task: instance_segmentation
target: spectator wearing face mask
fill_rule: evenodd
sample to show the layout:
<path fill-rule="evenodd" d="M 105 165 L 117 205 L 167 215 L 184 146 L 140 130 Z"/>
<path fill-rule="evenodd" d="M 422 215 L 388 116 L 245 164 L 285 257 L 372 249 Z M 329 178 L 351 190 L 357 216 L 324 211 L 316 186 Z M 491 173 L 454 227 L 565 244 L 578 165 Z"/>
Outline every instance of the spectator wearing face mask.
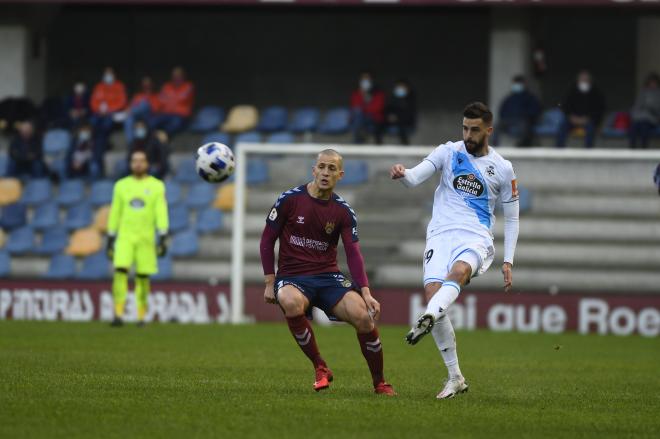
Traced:
<path fill-rule="evenodd" d="M 90 121 L 94 130 L 96 144 L 105 150 L 108 138 L 115 122 L 120 122 L 124 116 L 123 110 L 125 109 L 127 102 L 127 97 L 125 87 L 123 83 L 117 79 L 114 71 L 111 67 L 107 67 L 103 73 L 102 81 L 95 86 L 91 97 L 91 104 L 92 114 Z"/>
<path fill-rule="evenodd" d="M 169 137 L 182 130 L 187 122 L 192 112 L 192 108 L 194 103 L 194 87 L 191 81 L 186 80 L 184 69 L 178 66 L 173 69 L 171 76 L 171 80 L 163 85 L 158 96 L 159 100 L 159 104 L 158 113 L 151 118 L 150 126 L 151 130 L 163 129 Z"/>
<path fill-rule="evenodd" d="M 534 133 L 533 129 L 541 112 L 541 104 L 535 95 L 528 90 L 526 80 L 523 75 L 518 75 L 513 78 L 511 86 L 511 92 L 505 97 L 500 105 L 498 117 L 492 142 L 495 146 L 499 145 L 499 138 L 501 134 L 507 134 L 516 137 L 516 146 L 530 146 L 534 144 Z"/>
<path fill-rule="evenodd" d="M 648 143 L 652 133 L 660 124 L 660 76 L 655 73 L 650 73 L 646 80 L 644 87 L 640 92 L 631 113 L 631 117 L 632 125 L 630 131 L 630 148 L 637 148 L 639 139 L 641 148 L 648 148 Z"/>
<path fill-rule="evenodd" d="M 36 131 L 34 122 L 30 120 L 16 122 L 16 134 L 10 143 L 8 168 L 7 172 L 8 176 L 19 178 L 26 175 L 33 178 L 39 178 L 47 176 L 47 171 L 46 166 L 43 160 L 43 153 L 41 137 Z"/>
<path fill-rule="evenodd" d="M 416 96 L 409 83 L 406 79 L 399 79 L 395 84 L 389 97 L 386 108 L 386 122 L 389 127 L 394 127 L 400 139 L 401 145 L 409 145 L 409 137 L 416 125 L 417 112 L 416 101 Z"/>
<path fill-rule="evenodd" d="M 167 144 L 168 140 L 167 134 L 162 131 L 151 132 L 147 124 L 144 120 L 137 120 L 134 125 L 133 140 L 130 145 L 127 160 L 130 164 L 130 158 L 135 151 L 143 151 L 147 156 L 149 164 L 149 174 L 159 179 L 163 179 L 169 172 L 169 149 Z"/>
<path fill-rule="evenodd" d="M 130 144 L 133 140 L 134 124 L 137 119 L 146 120 L 159 111 L 160 107 L 160 100 L 158 95 L 154 89 L 151 77 L 146 76 L 141 79 L 140 91 L 134 94 L 128 107 L 126 119 L 124 123 L 124 131 L 127 143 Z"/>
<path fill-rule="evenodd" d="M 86 85 L 84 82 L 79 80 L 74 83 L 72 93 L 65 98 L 65 110 L 67 119 L 67 124 L 68 128 L 76 128 L 90 116 L 90 95 Z"/>
<path fill-rule="evenodd" d="M 562 109 L 565 115 L 565 119 L 560 127 L 556 141 L 558 147 L 565 147 L 569 133 L 574 129 L 583 130 L 585 134 L 585 146 L 590 149 L 594 144 L 596 130 L 602 120 L 605 109 L 605 98 L 598 88 L 593 85 L 591 74 L 587 70 L 583 70 L 578 74 L 576 83 L 570 90 L 564 103 Z"/>
<path fill-rule="evenodd" d="M 351 125 L 355 143 L 360 144 L 365 142 L 369 135 L 373 135 L 376 144 L 382 144 L 382 136 L 383 126 L 385 122 L 385 93 L 374 84 L 372 75 L 368 72 L 363 72 L 360 77 L 357 89 L 353 91 L 350 99 L 351 111 Z"/>
<path fill-rule="evenodd" d="M 81 122 L 76 131 L 66 156 L 66 172 L 68 178 L 76 178 L 95 179 L 101 176 L 102 165 L 102 155 L 96 151 L 93 135 L 93 130 L 91 124 L 87 122 Z"/>

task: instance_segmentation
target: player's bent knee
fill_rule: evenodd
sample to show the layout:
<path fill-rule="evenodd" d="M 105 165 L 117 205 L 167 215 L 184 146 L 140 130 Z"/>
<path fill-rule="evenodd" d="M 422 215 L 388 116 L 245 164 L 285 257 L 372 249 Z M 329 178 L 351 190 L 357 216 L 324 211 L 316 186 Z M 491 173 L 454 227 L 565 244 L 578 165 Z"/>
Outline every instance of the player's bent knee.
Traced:
<path fill-rule="evenodd" d="M 368 333 L 374 330 L 375 326 L 373 320 L 366 311 L 358 313 L 352 316 L 352 320 L 351 323 L 359 333 Z"/>
<path fill-rule="evenodd" d="M 115 272 L 120 273 L 126 274 L 128 273 L 128 269 L 127 268 L 123 268 L 119 267 L 114 269 Z"/>
<path fill-rule="evenodd" d="M 305 300 L 303 295 L 295 289 L 285 287 L 280 290 L 277 297 L 279 305 L 284 311 L 287 316 L 299 315 L 305 313 Z"/>

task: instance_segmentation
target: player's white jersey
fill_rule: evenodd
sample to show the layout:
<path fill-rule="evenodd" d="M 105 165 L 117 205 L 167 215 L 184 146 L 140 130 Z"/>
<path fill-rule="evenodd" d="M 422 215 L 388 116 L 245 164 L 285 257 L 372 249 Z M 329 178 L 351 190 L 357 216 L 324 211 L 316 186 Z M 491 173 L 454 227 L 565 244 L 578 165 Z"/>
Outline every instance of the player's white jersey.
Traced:
<path fill-rule="evenodd" d="M 497 202 L 507 203 L 518 199 L 515 175 L 511 163 L 490 147 L 486 156 L 476 157 L 467 152 L 463 141 L 441 144 L 425 158 L 434 165 L 436 172 L 441 172 L 440 182 L 435 192 L 432 218 L 427 227 L 427 239 L 448 230 L 461 229 L 472 231 L 492 240 L 493 236 L 492 232 L 495 222 L 494 210 Z"/>

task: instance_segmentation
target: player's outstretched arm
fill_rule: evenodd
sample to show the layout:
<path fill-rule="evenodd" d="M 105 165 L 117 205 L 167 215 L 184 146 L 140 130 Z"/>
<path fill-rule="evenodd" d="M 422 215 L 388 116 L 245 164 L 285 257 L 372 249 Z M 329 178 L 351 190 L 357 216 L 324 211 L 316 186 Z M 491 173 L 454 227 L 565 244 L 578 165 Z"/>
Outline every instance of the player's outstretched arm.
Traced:
<path fill-rule="evenodd" d="M 412 169 L 407 169 L 401 164 L 395 164 L 390 171 L 391 178 L 394 180 L 400 180 L 406 187 L 413 187 L 418 185 L 425 181 L 436 172 L 436 166 L 429 160 L 425 159 Z"/>
<path fill-rule="evenodd" d="M 274 291 L 275 276 L 274 267 L 274 250 L 275 242 L 278 237 L 278 232 L 272 227 L 267 224 L 263 231 L 260 243 L 260 252 L 265 283 L 264 302 L 273 304 L 277 303 Z"/>

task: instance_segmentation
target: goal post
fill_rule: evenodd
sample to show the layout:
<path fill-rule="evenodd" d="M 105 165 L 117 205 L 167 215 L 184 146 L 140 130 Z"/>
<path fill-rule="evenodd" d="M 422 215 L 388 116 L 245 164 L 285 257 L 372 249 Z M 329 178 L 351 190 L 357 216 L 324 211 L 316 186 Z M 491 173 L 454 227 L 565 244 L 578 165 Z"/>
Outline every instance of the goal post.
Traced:
<path fill-rule="evenodd" d="M 397 160 L 405 160 L 411 166 L 415 160 L 419 161 L 433 150 L 433 146 L 394 146 L 314 144 L 277 144 L 241 143 L 236 146 L 235 193 L 232 227 L 231 275 L 230 279 L 231 297 L 231 322 L 235 324 L 250 322 L 249 316 L 245 315 L 244 287 L 245 283 L 244 268 L 245 255 L 247 179 L 248 162 L 254 155 L 275 157 L 302 156 L 313 159 L 318 152 L 329 147 L 335 149 L 347 159 L 354 157 L 361 157 L 368 159 L 391 157 L 392 165 Z M 518 161 L 525 161 L 550 163 L 560 161 L 593 163 L 593 168 L 598 169 L 597 163 L 606 163 L 607 167 L 602 172 L 610 172 L 620 163 L 634 163 L 657 164 L 660 159 L 660 151 L 640 151 L 604 149 L 577 149 L 533 148 L 525 149 L 519 148 L 501 147 L 496 150 L 505 158 L 512 161 L 515 169 Z M 281 183 L 280 192 L 296 184 L 285 175 L 277 176 Z M 263 205 L 264 213 L 271 205 Z M 387 172 L 384 167 L 377 172 Z"/>

